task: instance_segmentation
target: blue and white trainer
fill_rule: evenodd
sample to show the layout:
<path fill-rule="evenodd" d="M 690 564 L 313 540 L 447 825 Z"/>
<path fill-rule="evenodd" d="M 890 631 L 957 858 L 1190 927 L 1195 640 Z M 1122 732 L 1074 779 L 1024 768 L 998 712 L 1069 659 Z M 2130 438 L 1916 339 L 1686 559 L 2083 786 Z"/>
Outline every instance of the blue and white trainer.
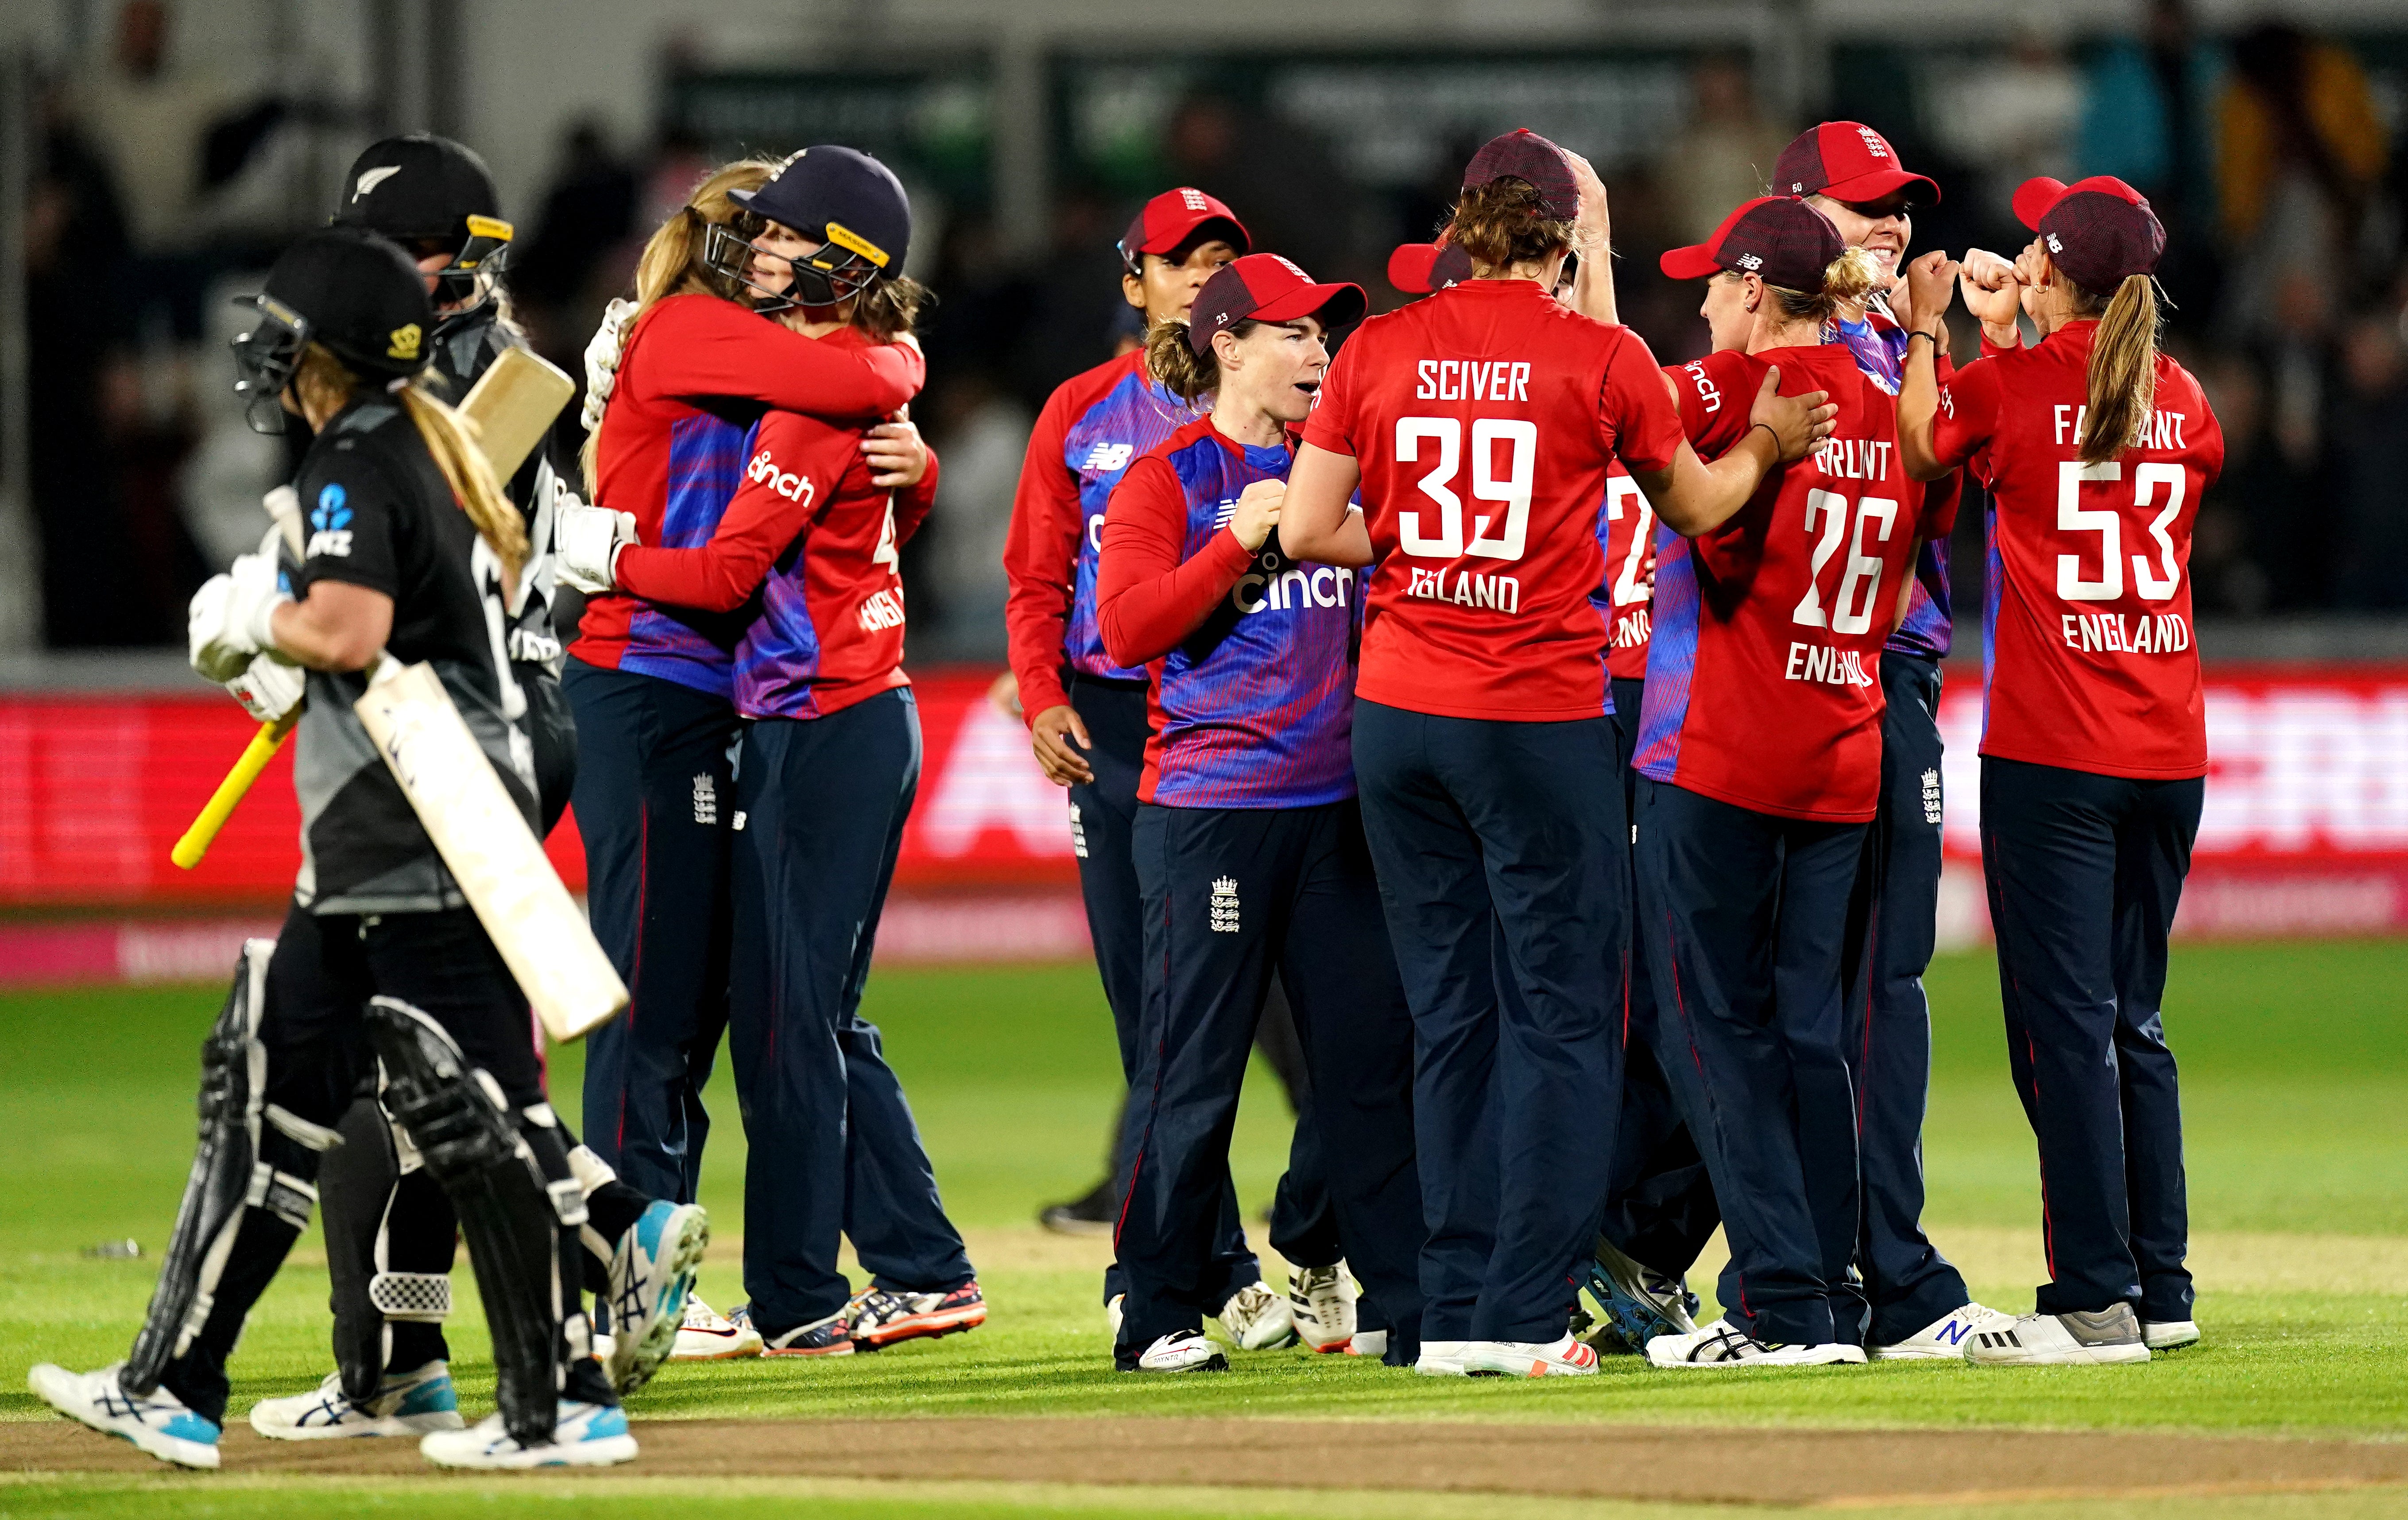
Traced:
<path fill-rule="evenodd" d="M 1658 1337 L 1692 1334 L 1697 1328 L 1693 1317 L 1698 1304 L 1682 1278 L 1653 1271 L 1598 1236 L 1591 1258 L 1581 1266 L 1582 1282 L 1599 1306 L 1602 1318 L 1595 1330 L 1584 1338 L 1592 1348 L 1603 1354 L 1644 1353 L 1649 1341 Z"/>
<path fill-rule="evenodd" d="M 609 1303 L 612 1340 L 603 1366 L 613 1388 L 624 1396 L 644 1386 L 677 1347 L 688 1298 L 710 1240 L 709 1217 L 701 1206 L 655 1199 L 618 1241 L 609 1271 Z"/>
<path fill-rule="evenodd" d="M 447 1363 L 436 1359 L 408 1372 L 385 1372 L 375 1395 L 363 1404 L 344 1394 L 339 1372 L 329 1374 L 314 1392 L 258 1401 L 249 1412 L 249 1423 L 260 1436 L 281 1440 L 309 1440 L 363 1437 L 417 1436 L 464 1428 Z"/>
<path fill-rule="evenodd" d="M 1973 1336 L 1981 1330 L 2010 1326 L 2014 1317 L 1971 1301 L 1899 1341 L 1867 1347 L 1871 1360 L 1963 1360 Z"/>
<path fill-rule="evenodd" d="M 635 1458 L 638 1449 L 623 1410 L 615 1406 L 562 1399 L 559 1405 L 553 1440 L 548 1444 L 523 1448 L 508 1432 L 498 1412 L 467 1429 L 431 1433 L 421 1441 L 421 1454 L 437 1466 L 459 1469 L 508 1470 L 616 1465 Z"/>
<path fill-rule="evenodd" d="M 101 1433 L 123 1439 L 160 1460 L 185 1467 L 214 1470 L 220 1466 L 220 1427 L 193 1412 L 164 1386 L 142 1398 L 127 1394 L 119 1383 L 120 1363 L 93 1372 L 77 1373 L 46 1362 L 29 1369 L 28 1387 L 59 1412 Z"/>

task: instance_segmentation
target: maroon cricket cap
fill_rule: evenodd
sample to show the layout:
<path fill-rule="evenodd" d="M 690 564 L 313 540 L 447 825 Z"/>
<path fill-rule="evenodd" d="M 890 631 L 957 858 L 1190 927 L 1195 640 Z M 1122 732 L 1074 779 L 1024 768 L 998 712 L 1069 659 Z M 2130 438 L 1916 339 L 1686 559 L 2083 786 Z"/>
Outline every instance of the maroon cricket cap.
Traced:
<path fill-rule="evenodd" d="M 2111 296 L 2127 276 L 2154 273 L 2163 252 L 2166 233 L 2146 198 L 2120 179 L 2099 175 L 2069 185 L 2044 176 L 2024 181 L 2012 199 L 2016 217 L 2041 235 L 2054 265 L 2085 291 Z"/>
<path fill-rule="evenodd" d="M 1247 319 L 1269 323 L 1289 322 L 1318 315 L 1326 331 L 1361 320 L 1368 309 L 1368 294 L 1354 283 L 1314 283 L 1298 265 L 1280 255 L 1265 253 L 1242 256 L 1216 271 L 1198 292 L 1190 317 L 1189 342 L 1197 353 L 1210 351 L 1211 336 Z"/>
<path fill-rule="evenodd" d="M 1141 208 L 1116 246 L 1132 274 L 1140 270 L 1141 253 L 1167 254 L 1185 243 L 1209 223 L 1226 223 L 1226 239 L 1242 254 L 1251 248 L 1251 236 L 1230 208 L 1219 199 L 1192 187 L 1178 187 L 1154 196 Z"/>
<path fill-rule="evenodd" d="M 1461 187 L 1469 191 L 1504 178 L 1521 179 L 1539 192 L 1543 211 L 1552 220 L 1570 222 L 1578 217 L 1579 187 L 1563 151 L 1552 141 L 1525 128 L 1492 138 L 1476 152 L 1465 171 Z"/>
<path fill-rule="evenodd" d="M 1844 239 L 1828 218 L 1801 199 L 1786 195 L 1757 197 L 1736 208 L 1703 243 L 1668 251 L 1658 261 L 1664 274 L 1677 280 L 1706 279 L 1722 270 L 1756 275 L 1770 286 L 1808 293 L 1822 290 L 1827 267 L 1847 251 Z"/>
<path fill-rule="evenodd" d="M 1851 205 L 1879 200 L 1908 185 L 1920 185 L 1935 203 L 1942 197 L 1938 185 L 1930 179 L 1904 170 L 1887 139 L 1869 126 L 1854 122 L 1827 122 L 1800 134 L 1784 150 L 1776 163 L 1771 187 L 1774 194 L 1802 195 L 1820 194 Z"/>
<path fill-rule="evenodd" d="M 1470 256 L 1458 246 L 1442 242 L 1401 244 L 1395 249 L 1387 261 L 1386 276 L 1391 285 L 1400 292 L 1414 294 L 1435 293 L 1472 277 Z"/>

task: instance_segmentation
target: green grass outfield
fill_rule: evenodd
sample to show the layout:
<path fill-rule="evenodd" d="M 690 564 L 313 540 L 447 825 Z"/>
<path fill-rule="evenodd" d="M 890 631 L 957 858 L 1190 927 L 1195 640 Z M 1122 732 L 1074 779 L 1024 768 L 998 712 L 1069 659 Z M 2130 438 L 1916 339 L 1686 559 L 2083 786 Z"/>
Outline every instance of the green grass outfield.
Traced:
<path fill-rule="evenodd" d="M 1282 1353 L 1242 1356 L 1227 1377 L 1153 1381 L 1113 1377 L 1095 1291 L 1099 1248 L 1035 1233 L 1032 1211 L 1095 1180 L 1116 1078 L 1111 1029 L 1091 971 L 1064 969 L 880 973 L 867 1007 L 910 1091 L 953 1216 L 971 1235 L 993 1317 L 977 1334 L 829 1364 L 730 1363 L 672 1369 L 633 1403 L 639 1417 L 963 1414 L 1208 1414 L 1792 1425 L 2110 1427 L 2408 1437 L 2408 943 L 2185 947 L 2176 957 L 2167 1021 L 2183 1067 L 2202 1346 L 2135 1369 L 1986 1370 L 1946 1365 L 1681 1377 L 1615 1360 L 1589 1380 L 1431 1382 L 1350 1360 Z M 144 1305 L 191 1153 L 194 1053 L 222 993 L 192 988 L 0 997 L 0 1419 L 49 1418 L 22 1384 L 34 1360 L 93 1367 L 122 1355 Z M 1927 1147 L 1930 1232 L 1993 1307 L 2028 1311 L 2039 1256 L 2032 1144 L 2007 1082 L 1992 963 L 1971 954 L 1942 959 L 1930 975 L 1937 1052 Z M 335 1506 L 380 1514 L 630 1513 L 663 1501 L 638 1476 L 593 1485 L 37 1478 L 0 1476 L 0 1513 L 319 1514 Z M 677 1497 L 682 1514 L 751 1514 L 799 1497 L 825 1515 L 1503 1513 L 1509 1500 L 1230 1491 L 728 1482 Z M 236 1362 L 234 1407 L 311 1384 L 327 1368 L 323 1261 L 314 1233 L 259 1309 Z M 1283 1158 L 1286 1121 L 1273 1082 L 1258 1068 L 1240 1126 L 1234 1169 L 1251 1214 L 1266 1206 Z M 2086 1513 L 2278 1516 L 2401 1513 L 2408 1494 L 2137 1502 Z M 741 1231 L 742 1136 L 724 1064 L 704 1190 L 725 1241 Z M 465 1399 L 483 1406 L 491 1389 L 481 1324 L 472 1306 L 451 1322 Z M 722 1308 L 742 1297 L 734 1255 L 715 1248 L 701 1287 Z M 552 1085 L 564 1112 L 578 1110 L 580 1052 L 557 1053 Z M 137 1262 L 88 1259 L 84 1247 L 130 1235 L 147 1249 Z M 1982 1509 L 1983 1515 L 2075 1513 L 2046 1504 Z M 1579 1513 L 1638 1516 L 1674 1508 L 1584 1505 Z M 1552 1502 L 1515 1498 L 1515 1514 L 1553 1513 Z"/>

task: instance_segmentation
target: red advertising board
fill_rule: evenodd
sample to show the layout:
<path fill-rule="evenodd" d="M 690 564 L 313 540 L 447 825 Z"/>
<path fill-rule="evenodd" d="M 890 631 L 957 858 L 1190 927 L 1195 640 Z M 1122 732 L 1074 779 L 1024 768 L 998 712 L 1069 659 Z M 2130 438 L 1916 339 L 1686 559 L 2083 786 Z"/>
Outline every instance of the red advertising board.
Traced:
<path fill-rule="evenodd" d="M 168 861 L 169 848 L 248 740 L 253 726 L 234 705 L 196 685 L 193 695 L 0 695 L 0 911 L 269 911 L 288 890 L 299 857 L 289 755 L 278 757 L 197 870 L 181 872 Z M 2408 929 L 2408 666 L 2222 667 L 2211 669 L 2208 702 L 2213 775 L 2181 931 L 2189 934 L 2384 933 Z M 949 945 L 1008 954 L 1012 923 L 1028 924 L 1027 943 L 1077 950 L 1076 912 L 1056 911 L 1074 877 L 1064 796 L 1036 769 L 1021 724 L 985 702 L 990 671 L 943 668 L 917 678 L 926 758 L 898 869 L 899 896 L 948 905 L 932 916 L 889 923 L 897 954 L 942 955 Z M 1943 938 L 1960 942 L 1985 933 L 1978 880 L 1978 675 L 1957 667 L 1941 712 L 1948 756 L 1940 780 L 1952 874 L 1942 912 Z M 138 935 L 72 954 L 164 967 L 181 952 Z M 549 841 L 566 880 L 581 888 L 583 860 L 572 818 Z M 1034 893 L 1054 906 L 1003 907 L 1010 896 Z"/>

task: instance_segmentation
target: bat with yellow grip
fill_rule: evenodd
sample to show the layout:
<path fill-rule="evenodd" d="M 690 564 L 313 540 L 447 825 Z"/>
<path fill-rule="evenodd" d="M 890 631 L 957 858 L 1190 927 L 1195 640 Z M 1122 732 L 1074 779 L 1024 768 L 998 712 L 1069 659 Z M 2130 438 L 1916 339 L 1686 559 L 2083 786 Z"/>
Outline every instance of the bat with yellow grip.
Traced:
<path fill-rule="evenodd" d="M 200 862 L 213 839 L 255 780 L 264 770 L 298 721 L 302 710 L 298 705 L 282 718 L 261 725 L 241 755 L 170 853 L 172 860 L 179 868 L 191 869 Z"/>
<path fill-rule="evenodd" d="M 575 385 L 563 371 L 526 349 L 510 349 L 496 357 L 457 409 L 471 423 L 497 480 L 508 481 L 541 440 L 555 417 L 574 394 Z M 186 870 L 195 867 L 239 802 L 297 723 L 302 710 L 298 705 L 282 718 L 262 725 L 242 754 L 170 853 L 175 865 Z M 306 557 L 299 500 L 291 486 L 269 492 L 265 503 L 296 561 Z"/>

